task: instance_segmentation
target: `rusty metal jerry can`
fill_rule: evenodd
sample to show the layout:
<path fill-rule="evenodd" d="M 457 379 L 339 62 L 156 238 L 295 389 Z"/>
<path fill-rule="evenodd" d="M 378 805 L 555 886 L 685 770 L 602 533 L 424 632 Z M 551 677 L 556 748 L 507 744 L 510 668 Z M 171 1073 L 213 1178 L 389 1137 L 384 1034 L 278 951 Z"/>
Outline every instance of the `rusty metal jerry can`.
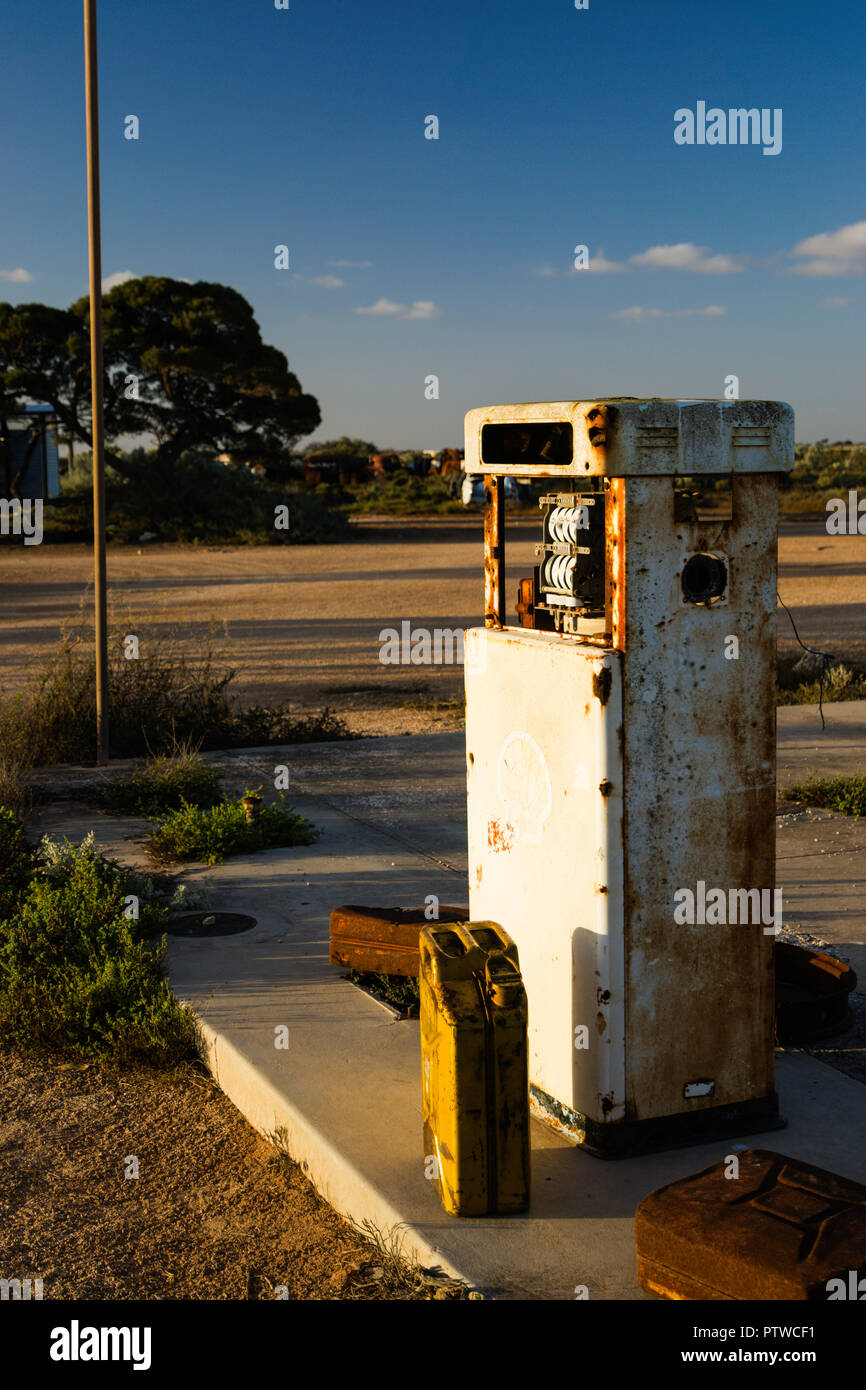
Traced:
<path fill-rule="evenodd" d="M 430 920 L 424 908 L 404 909 L 346 905 L 335 908 L 330 915 L 330 963 L 363 972 L 417 976 L 419 972 L 419 932 Z M 466 920 L 468 908 L 442 905 L 439 909 L 439 922 Z"/>
<path fill-rule="evenodd" d="M 530 1163 L 527 1040 L 527 1004 L 515 942 L 494 922 L 427 925 L 420 932 L 420 1013 L 425 1175 L 436 1184 L 444 1209 L 453 1215 L 468 1216 L 522 1211 L 529 1205 Z"/>

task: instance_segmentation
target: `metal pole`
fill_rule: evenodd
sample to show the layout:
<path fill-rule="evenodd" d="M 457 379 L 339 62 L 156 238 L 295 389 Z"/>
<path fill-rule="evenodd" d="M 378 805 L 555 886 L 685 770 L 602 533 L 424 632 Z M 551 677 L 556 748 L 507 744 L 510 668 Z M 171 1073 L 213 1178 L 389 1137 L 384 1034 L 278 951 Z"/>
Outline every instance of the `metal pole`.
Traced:
<path fill-rule="evenodd" d="M 106 575 L 102 325 L 101 255 L 96 8 L 96 0 L 84 0 L 87 174 L 89 255 L 93 470 L 94 569 L 96 685 L 97 763 L 103 765 L 109 762 L 107 618 Z"/>
<path fill-rule="evenodd" d="M 505 626 L 506 618 L 505 581 L 505 565 L 504 478 L 497 475 L 484 475 L 485 504 L 484 509 L 485 627 L 501 628 Z"/>

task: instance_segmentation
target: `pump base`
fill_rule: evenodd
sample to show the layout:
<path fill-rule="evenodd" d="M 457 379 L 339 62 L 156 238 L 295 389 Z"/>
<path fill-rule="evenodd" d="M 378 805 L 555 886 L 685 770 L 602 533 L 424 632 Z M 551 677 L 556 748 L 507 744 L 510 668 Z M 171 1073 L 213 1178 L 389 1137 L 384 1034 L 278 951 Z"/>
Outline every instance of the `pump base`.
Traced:
<path fill-rule="evenodd" d="M 775 1090 L 760 1098 L 747 1100 L 736 1104 L 709 1107 L 699 1111 L 656 1117 L 640 1121 L 625 1121 L 602 1124 L 561 1104 L 534 1085 L 530 1085 L 530 1103 L 532 1115 L 580 1148 L 599 1158 L 624 1158 L 641 1154 L 694 1146 L 718 1139 L 765 1132 L 785 1127 L 788 1122 L 778 1114 L 778 1098 Z"/>

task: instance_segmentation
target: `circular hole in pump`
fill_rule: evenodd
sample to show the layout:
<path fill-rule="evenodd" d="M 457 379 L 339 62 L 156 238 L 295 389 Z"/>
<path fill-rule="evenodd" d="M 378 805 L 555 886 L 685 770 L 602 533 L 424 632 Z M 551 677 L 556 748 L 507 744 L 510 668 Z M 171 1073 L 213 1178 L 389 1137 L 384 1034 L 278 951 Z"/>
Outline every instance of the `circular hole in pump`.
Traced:
<path fill-rule="evenodd" d="M 719 598 L 724 594 L 727 584 L 727 570 L 722 560 L 713 554 L 699 553 L 691 556 L 684 566 L 681 577 L 682 592 L 684 601 L 690 603 L 709 603 Z"/>

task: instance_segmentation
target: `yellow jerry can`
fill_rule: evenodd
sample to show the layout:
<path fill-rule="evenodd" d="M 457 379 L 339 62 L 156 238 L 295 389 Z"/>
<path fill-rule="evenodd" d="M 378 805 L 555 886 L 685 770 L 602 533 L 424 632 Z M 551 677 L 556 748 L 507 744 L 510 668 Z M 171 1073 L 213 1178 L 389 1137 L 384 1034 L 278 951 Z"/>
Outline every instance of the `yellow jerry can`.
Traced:
<path fill-rule="evenodd" d="M 465 1216 L 522 1211 L 529 1205 L 530 1164 L 527 1035 L 527 1004 L 515 942 L 494 922 L 438 924 L 420 929 L 420 1013 L 425 1175 L 435 1183 L 445 1210 L 455 1215 Z"/>

